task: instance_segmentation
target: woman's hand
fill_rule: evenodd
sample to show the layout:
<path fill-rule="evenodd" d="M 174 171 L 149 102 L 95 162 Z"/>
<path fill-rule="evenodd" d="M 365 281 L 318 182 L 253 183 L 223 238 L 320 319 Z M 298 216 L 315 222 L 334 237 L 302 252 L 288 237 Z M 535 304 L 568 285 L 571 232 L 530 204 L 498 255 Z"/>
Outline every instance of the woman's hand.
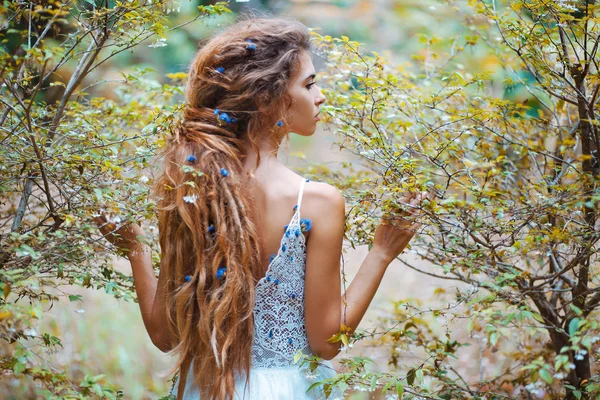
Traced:
<path fill-rule="evenodd" d="M 140 241 L 140 236 L 144 237 L 145 233 L 139 225 L 132 223 L 117 228 L 118 222 L 108 218 L 104 213 L 94 218 L 94 219 L 105 238 L 115 246 L 122 255 L 129 258 L 134 255 L 141 254 L 142 244 Z"/>
<path fill-rule="evenodd" d="M 381 223 L 376 229 L 372 251 L 380 252 L 390 263 L 403 251 L 410 241 L 421 224 L 413 221 L 418 211 L 418 207 L 422 200 L 429 195 L 425 192 L 420 193 L 414 193 L 407 196 L 402 199 L 402 203 L 407 204 L 408 210 L 395 214 L 384 216 Z"/>

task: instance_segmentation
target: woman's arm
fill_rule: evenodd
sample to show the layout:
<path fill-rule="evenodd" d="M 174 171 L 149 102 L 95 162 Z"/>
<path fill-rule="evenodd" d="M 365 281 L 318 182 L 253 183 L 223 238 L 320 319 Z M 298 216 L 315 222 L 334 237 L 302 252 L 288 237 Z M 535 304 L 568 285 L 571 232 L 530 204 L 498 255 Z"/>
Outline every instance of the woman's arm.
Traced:
<path fill-rule="evenodd" d="M 154 345 L 162 351 L 167 352 L 172 349 L 172 345 L 168 338 L 167 320 L 165 298 L 166 282 L 161 270 L 157 281 L 152 265 L 151 248 L 147 245 L 140 242 L 138 238 L 146 235 L 143 230 L 138 224 L 130 224 L 115 230 L 114 222 L 108 222 L 105 215 L 94 218 L 102 234 L 112 243 L 129 259 L 132 267 L 135 288 L 144 325 Z"/>
<path fill-rule="evenodd" d="M 142 244 L 142 250 L 131 252 L 128 257 L 132 267 L 135 287 L 143 321 L 146 329 L 154 345 L 162 351 L 166 353 L 173 348 L 173 343 L 169 339 L 169 334 L 167 325 L 166 304 L 165 300 L 166 286 L 165 278 L 162 273 L 163 269 L 160 270 L 158 280 L 156 277 L 152 266 L 151 257 L 151 249 L 147 246 Z"/>
<path fill-rule="evenodd" d="M 339 353 L 340 343 L 329 343 L 327 340 L 339 332 L 341 323 L 354 331 L 360 323 L 380 284 L 387 267 L 404 249 L 414 234 L 417 225 L 404 222 L 397 227 L 385 222 L 377 228 L 373 246 L 360 267 L 359 271 L 346 291 L 345 296 L 341 296 L 340 262 L 345 220 L 344 199 L 336 189 L 328 185 L 324 185 L 312 199 L 310 208 L 314 221 L 308 241 L 305 286 L 305 314 L 307 333 L 311 350 L 317 355 L 325 359 L 331 359 Z M 411 201 L 412 206 L 418 204 L 422 197 L 417 197 Z"/>

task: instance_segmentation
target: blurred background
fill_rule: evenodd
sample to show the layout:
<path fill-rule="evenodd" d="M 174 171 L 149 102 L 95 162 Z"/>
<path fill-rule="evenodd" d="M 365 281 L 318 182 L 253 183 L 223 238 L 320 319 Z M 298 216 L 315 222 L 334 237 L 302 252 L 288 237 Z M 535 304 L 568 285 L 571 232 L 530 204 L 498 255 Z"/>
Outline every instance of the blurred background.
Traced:
<path fill-rule="evenodd" d="M 201 41 L 241 16 L 281 15 L 295 18 L 324 35 L 348 36 L 396 63 L 410 63 L 415 55 L 427 57 L 426 41 L 438 37 L 445 46 L 453 37 L 468 35 L 469 27 L 464 24 L 459 6 L 433 0 L 287 0 L 266 1 L 253 0 L 246 2 L 230 2 L 233 13 L 201 19 L 168 33 L 166 41 L 150 41 L 120 54 L 98 68 L 89 79 L 117 80 L 132 69 L 150 69 L 149 75 L 161 82 L 169 82 L 167 75 L 185 71 Z M 144 328 L 137 304 L 118 300 L 101 292 L 74 287 L 70 292 L 82 295 L 83 302 L 61 302 L 43 314 L 43 329 L 63 338 L 64 349 L 48 359 L 55 367 L 64 366 L 75 379 L 83 379 L 84 372 L 95 375 L 105 374 L 107 380 L 121 387 L 126 399 L 156 399 L 166 395 L 171 387 L 167 373 L 173 362 L 173 358 L 154 348 Z M 381 288 L 360 327 L 369 327 L 381 315 L 388 313 L 392 302 L 401 299 L 413 299 L 427 305 L 437 287 L 448 288 L 448 284 L 414 272 L 396 263 L 390 266 Z M 325 125 L 312 138 L 292 136 L 280 153 L 281 159 L 292 167 L 301 170 L 311 163 L 326 163 L 333 169 L 339 162 L 351 160 L 352 156 L 336 147 L 334 138 Z M 483 46 L 474 46 L 453 61 L 455 70 L 465 73 L 494 69 L 495 59 Z M 170 26 L 186 23 L 204 1 L 173 1 L 173 8 L 169 10 Z M 347 248 L 344 258 L 344 270 L 350 282 L 367 252 L 365 246 L 354 249 Z M 10 399 L 36 398 L 33 384 L 20 381 L 8 382 L 0 380 L 2 387 L 9 389 Z M 115 81 L 89 90 L 91 95 L 112 98 L 118 85 Z M 379 359 L 365 343 L 338 357 L 363 354 Z M 130 273 L 129 263 L 122 259 L 114 259 L 115 266 L 123 272 Z M 466 370 L 471 365 L 477 372 L 480 367 L 467 360 L 460 360 Z M 388 357 L 382 354 L 380 364 L 375 367 L 385 370 Z M 505 93 L 500 85 L 497 96 L 519 96 L 514 93 Z M 317 71 L 322 62 L 316 54 L 314 59 Z M 365 393 L 356 393 L 351 398 L 367 398 Z M 410 253 L 403 256 L 422 264 Z"/>

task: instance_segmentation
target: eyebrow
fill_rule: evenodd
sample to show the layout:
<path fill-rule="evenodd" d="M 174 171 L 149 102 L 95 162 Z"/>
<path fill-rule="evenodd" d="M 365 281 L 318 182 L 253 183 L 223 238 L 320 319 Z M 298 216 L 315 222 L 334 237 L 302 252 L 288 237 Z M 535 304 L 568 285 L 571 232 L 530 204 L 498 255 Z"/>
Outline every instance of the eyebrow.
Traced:
<path fill-rule="evenodd" d="M 305 81 L 310 80 L 311 80 L 315 79 L 316 75 L 314 72 L 313 74 L 309 75 L 306 79 L 305 77 Z"/>

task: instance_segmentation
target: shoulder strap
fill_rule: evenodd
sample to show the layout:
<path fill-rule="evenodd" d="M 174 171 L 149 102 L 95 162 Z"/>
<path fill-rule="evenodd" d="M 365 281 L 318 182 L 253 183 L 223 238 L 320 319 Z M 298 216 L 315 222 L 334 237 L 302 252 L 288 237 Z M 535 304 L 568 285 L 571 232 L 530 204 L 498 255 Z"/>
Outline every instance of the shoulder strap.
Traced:
<path fill-rule="evenodd" d="M 301 184 L 298 198 L 297 203 L 297 209 L 300 210 L 303 194 L 303 192 L 306 181 L 307 180 L 303 179 Z"/>

